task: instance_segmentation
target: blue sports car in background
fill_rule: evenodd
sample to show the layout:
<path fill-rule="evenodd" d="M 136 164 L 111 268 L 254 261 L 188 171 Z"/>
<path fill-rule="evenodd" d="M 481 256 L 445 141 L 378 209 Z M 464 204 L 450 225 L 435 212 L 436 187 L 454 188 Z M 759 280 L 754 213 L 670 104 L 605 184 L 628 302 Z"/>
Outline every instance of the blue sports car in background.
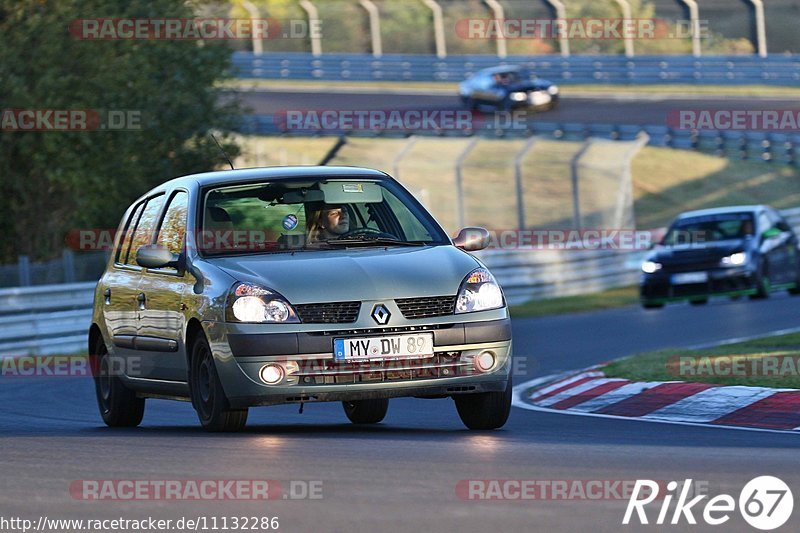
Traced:
<path fill-rule="evenodd" d="M 505 65 L 485 69 L 478 72 L 460 84 L 459 92 L 462 103 L 469 109 L 473 109 L 483 106 L 491 106 L 498 110 L 509 111 L 520 108 L 543 110 L 553 109 L 557 105 L 559 98 L 559 87 L 551 82 L 537 77 L 526 69 L 510 65 Z"/>

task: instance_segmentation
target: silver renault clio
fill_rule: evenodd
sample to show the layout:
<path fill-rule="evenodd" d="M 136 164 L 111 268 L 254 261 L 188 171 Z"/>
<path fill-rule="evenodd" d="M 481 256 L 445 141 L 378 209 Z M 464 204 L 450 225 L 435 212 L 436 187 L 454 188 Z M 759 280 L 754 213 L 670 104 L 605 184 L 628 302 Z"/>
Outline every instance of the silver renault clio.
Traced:
<path fill-rule="evenodd" d="M 392 397 L 453 398 L 462 421 L 469 429 L 490 430 L 505 425 L 511 406 L 511 327 L 503 292 L 488 269 L 468 252 L 486 247 L 489 233 L 480 228 L 464 228 L 453 241 L 415 198 L 395 180 L 381 171 L 347 167 L 273 167 L 204 173 L 171 180 L 146 193 L 127 209 L 117 232 L 113 253 L 95 291 L 93 319 L 88 340 L 99 410 L 108 426 L 136 426 L 141 422 L 147 397 L 191 401 L 205 430 L 234 431 L 244 428 L 250 406 L 341 400 L 346 416 L 355 424 L 374 424 L 383 420 Z"/>

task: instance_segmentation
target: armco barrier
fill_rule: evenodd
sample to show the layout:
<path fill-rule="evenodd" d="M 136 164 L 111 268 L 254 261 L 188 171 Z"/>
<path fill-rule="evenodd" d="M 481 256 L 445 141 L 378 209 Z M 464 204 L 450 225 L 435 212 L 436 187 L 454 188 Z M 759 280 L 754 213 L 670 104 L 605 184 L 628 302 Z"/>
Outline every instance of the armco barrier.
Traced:
<path fill-rule="evenodd" d="M 243 78 L 298 80 L 352 81 L 408 81 L 429 82 L 434 81 L 459 82 L 480 69 L 503 64 L 522 65 L 543 78 L 559 83 L 582 84 L 708 84 L 731 85 L 754 84 L 777 85 L 794 85 L 800 82 L 800 57 L 792 55 L 771 55 L 765 58 L 750 56 L 640 56 L 632 58 L 621 56 L 510 56 L 502 60 L 490 55 L 469 55 L 440 58 L 432 55 L 388 54 L 378 58 L 364 54 L 324 54 L 316 57 L 309 53 L 270 53 L 257 56 L 250 52 L 237 52 L 233 54 L 234 75 Z"/>
<path fill-rule="evenodd" d="M 497 250 L 483 252 L 479 254 L 497 277 L 510 303 L 515 304 L 537 299 L 584 294 L 636 284 L 639 276 L 639 267 L 646 251 L 557 251 L 553 250 L 531 251 Z M 83 283 L 0 289 L 0 357 L 12 355 L 70 353 L 86 351 L 88 329 L 91 322 L 94 282 Z M 800 207 L 782 212 L 796 232 L 800 232 Z"/>

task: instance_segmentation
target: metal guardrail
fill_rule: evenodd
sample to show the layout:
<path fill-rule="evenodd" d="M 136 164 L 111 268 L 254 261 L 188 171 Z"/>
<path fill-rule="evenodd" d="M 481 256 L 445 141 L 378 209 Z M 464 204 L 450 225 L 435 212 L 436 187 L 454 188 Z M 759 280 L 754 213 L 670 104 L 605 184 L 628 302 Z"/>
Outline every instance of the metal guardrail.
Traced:
<path fill-rule="evenodd" d="M 523 251 L 501 250 L 480 253 L 481 257 L 492 270 L 503 287 L 509 302 L 515 304 L 530 300 L 583 294 L 636 284 L 639 276 L 639 265 L 646 251 Z M 85 352 L 92 311 L 94 282 L 0 289 L 0 356 L 35 354 L 42 355 Z M 800 232 L 800 207 L 782 212 L 796 232 Z"/>
<path fill-rule="evenodd" d="M 235 75 L 241 78 L 303 80 L 348 81 L 436 81 L 459 82 L 481 69 L 502 64 L 511 64 L 524 66 L 543 78 L 559 83 L 582 84 L 705 84 L 738 85 L 746 84 L 795 85 L 800 81 L 800 56 L 772 54 L 764 58 L 750 56 L 707 56 L 701 57 L 669 55 L 628 57 L 620 56 L 509 56 L 502 60 L 490 55 L 468 55 L 440 58 L 434 55 L 388 54 L 378 58 L 365 54 L 325 54 L 317 57 L 309 53 L 276 53 L 257 56 L 251 52 L 237 52 L 232 55 Z"/>

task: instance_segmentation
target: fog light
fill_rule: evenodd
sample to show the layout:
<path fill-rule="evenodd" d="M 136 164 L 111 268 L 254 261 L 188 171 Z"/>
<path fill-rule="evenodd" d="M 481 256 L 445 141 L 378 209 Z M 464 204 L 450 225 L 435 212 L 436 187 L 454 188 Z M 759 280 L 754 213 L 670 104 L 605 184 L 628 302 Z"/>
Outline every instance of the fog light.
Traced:
<path fill-rule="evenodd" d="M 270 364 L 263 366 L 260 372 L 260 376 L 262 380 L 267 384 L 271 385 L 275 385 L 283 380 L 285 374 L 283 369 L 281 365 L 275 364 Z"/>
<path fill-rule="evenodd" d="M 486 372 L 490 370 L 495 364 L 496 359 L 494 353 L 489 351 L 482 351 L 475 359 L 475 365 L 478 370 L 482 372 Z"/>

